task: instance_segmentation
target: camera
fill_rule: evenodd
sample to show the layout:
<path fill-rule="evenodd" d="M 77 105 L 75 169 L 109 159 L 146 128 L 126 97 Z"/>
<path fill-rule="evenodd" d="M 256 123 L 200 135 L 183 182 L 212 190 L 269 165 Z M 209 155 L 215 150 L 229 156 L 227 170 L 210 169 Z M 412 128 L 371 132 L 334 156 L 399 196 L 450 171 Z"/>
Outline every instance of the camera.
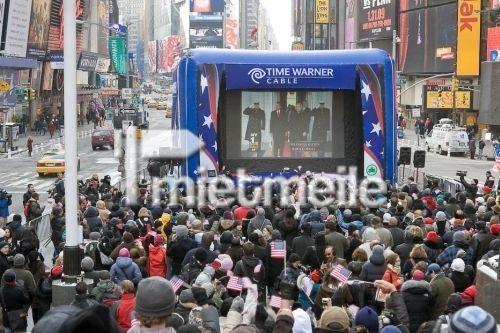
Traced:
<path fill-rule="evenodd" d="M 13 196 L 6 191 L 6 190 L 1 189 L 0 192 L 0 199 L 6 199 L 6 198 L 8 199 L 12 197 Z"/>
<path fill-rule="evenodd" d="M 456 176 L 463 177 L 467 176 L 467 171 L 457 171 L 456 174 Z"/>

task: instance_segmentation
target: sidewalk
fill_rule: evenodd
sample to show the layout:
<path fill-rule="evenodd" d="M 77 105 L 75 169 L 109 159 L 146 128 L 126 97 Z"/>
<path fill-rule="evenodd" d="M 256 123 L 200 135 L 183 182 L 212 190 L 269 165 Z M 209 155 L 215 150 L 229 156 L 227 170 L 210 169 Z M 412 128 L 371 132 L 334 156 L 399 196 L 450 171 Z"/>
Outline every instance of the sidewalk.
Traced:
<path fill-rule="evenodd" d="M 46 149 L 51 145 L 56 144 L 63 143 L 63 134 L 57 129 L 51 139 L 50 135 L 48 131 L 43 135 L 39 135 L 33 130 L 28 132 L 25 136 L 25 134 L 20 134 L 18 140 L 13 142 L 13 147 L 17 146 L 17 150 L 13 151 L 9 153 L 0 153 L 0 158 L 9 158 L 13 156 L 25 153 L 27 156 L 27 140 L 30 135 L 33 140 L 33 154 L 37 154 Z M 78 138 L 82 138 L 89 137 L 93 131 L 94 127 L 93 123 L 88 124 L 86 124 L 77 126 L 78 134 L 77 132 Z M 112 125 L 111 119 L 105 122 L 105 127 L 108 127 Z"/>

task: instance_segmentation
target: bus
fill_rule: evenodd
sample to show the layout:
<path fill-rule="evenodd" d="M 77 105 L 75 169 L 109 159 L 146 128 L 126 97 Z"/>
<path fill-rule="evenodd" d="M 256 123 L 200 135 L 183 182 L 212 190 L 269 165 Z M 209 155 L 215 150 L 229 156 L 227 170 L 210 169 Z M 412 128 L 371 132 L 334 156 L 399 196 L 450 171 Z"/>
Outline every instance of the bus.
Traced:
<path fill-rule="evenodd" d="M 211 178 L 223 172 L 233 174 L 240 168 L 245 169 L 247 173 L 258 176 L 272 175 L 286 170 L 297 170 L 335 174 L 339 167 L 357 167 L 357 177 L 377 176 L 393 184 L 397 179 L 396 114 L 395 101 L 394 68 L 392 59 L 386 52 L 378 49 L 286 52 L 214 49 L 194 49 L 186 52 L 181 58 L 174 76 L 174 104 L 172 112 L 172 129 L 189 130 L 203 141 L 203 148 L 182 161 L 180 174 L 196 180 L 199 168 L 203 167 Z"/>

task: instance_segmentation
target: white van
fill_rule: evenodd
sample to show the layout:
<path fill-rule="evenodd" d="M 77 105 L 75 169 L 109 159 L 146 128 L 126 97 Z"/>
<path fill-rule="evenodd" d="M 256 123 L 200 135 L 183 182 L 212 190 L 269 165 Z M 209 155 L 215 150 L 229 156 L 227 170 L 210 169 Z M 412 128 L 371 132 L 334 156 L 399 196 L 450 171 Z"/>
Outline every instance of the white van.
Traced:
<path fill-rule="evenodd" d="M 440 120 L 439 124 L 435 125 L 426 138 L 426 143 L 427 151 L 433 150 L 439 154 L 445 154 L 445 153 L 465 155 L 469 150 L 469 141 L 468 136 L 464 128 L 452 125 L 451 119 L 446 118 Z"/>

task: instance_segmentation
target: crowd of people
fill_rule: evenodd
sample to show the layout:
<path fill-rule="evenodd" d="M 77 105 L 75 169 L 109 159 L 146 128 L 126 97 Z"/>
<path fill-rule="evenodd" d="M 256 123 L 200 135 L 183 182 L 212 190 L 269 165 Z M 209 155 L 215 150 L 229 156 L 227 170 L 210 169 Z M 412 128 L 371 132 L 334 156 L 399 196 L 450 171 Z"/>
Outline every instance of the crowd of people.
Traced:
<path fill-rule="evenodd" d="M 480 194 L 469 191 L 455 195 L 440 191 L 436 183 L 430 183 L 422 190 L 411 182 L 397 188 L 389 188 L 386 203 L 378 208 L 367 208 L 360 204 L 347 206 L 338 202 L 322 208 L 306 204 L 281 207 L 277 198 L 271 206 L 250 208 L 241 205 L 188 208 L 181 204 L 169 205 L 164 190 L 158 203 L 154 202 L 147 182 L 140 182 L 137 204 L 130 204 L 130 199 L 111 185 L 109 177 L 100 179 L 95 175 L 80 186 L 79 223 L 83 229 L 81 268 L 84 280 L 76 284 L 74 301 L 68 306 L 52 307 L 52 283 L 63 276 L 65 227 L 64 212 L 64 187 L 62 178 L 45 207 L 40 207 L 36 191 L 31 185 L 24 196 L 26 211 L 9 214 L 0 233 L 0 300 L 6 332 L 25 330 L 30 306 L 34 324 L 33 332 L 128 332 L 132 333 L 173 332 L 275 332 L 284 333 L 331 332 L 404 333 L 431 332 L 496 332 L 498 327 L 493 316 L 484 309 L 475 305 L 477 290 L 475 283 L 479 266 L 497 269 L 500 244 L 500 202 L 494 190 Z M 32 218 L 50 213 L 51 239 L 54 249 L 52 264 L 40 254 L 40 242 Z M 27 223 L 23 224 L 22 214 L 26 214 Z"/>

